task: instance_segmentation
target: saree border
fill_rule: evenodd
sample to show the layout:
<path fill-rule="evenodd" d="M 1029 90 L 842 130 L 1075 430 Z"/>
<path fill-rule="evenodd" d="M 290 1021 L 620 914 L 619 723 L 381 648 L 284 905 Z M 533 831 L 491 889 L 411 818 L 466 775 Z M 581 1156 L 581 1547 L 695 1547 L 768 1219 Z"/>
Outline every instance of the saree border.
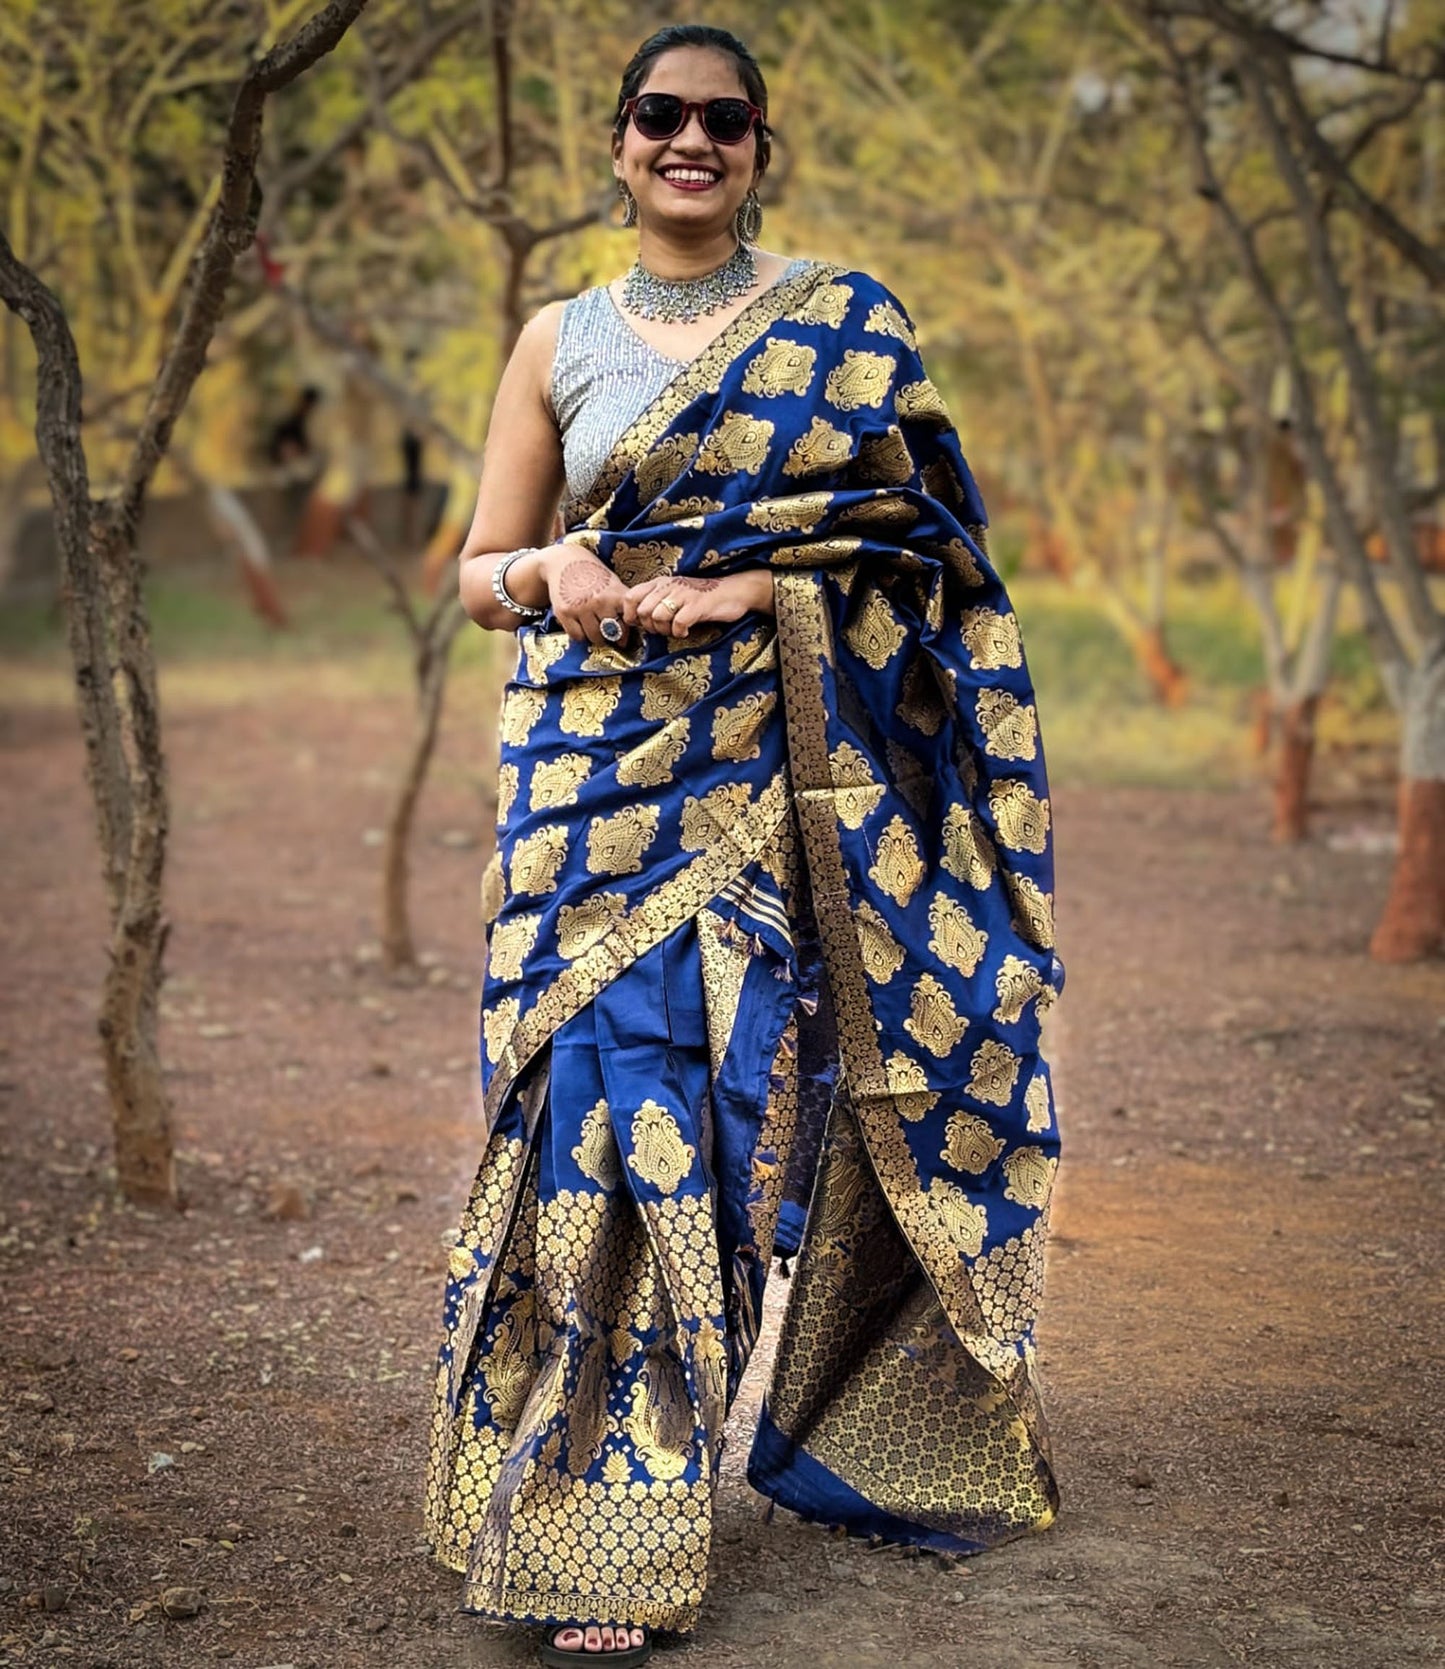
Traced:
<path fill-rule="evenodd" d="M 998 1384 L 1048 1476 L 1050 1496 L 1056 1497 L 1052 1466 L 1034 1424 L 1028 1398 L 1018 1394 L 1028 1381 L 1024 1360 L 989 1335 L 968 1267 L 951 1246 L 939 1257 L 939 1230 L 903 1130 L 903 1111 L 888 1084 L 875 1014 L 859 946 L 838 829 L 836 797 L 828 755 L 823 682 L 818 667 L 820 658 L 834 665 L 831 620 L 822 600 L 822 581 L 814 571 L 775 573 L 775 606 L 795 806 L 808 863 L 816 917 L 836 1015 L 839 1050 L 863 1144 L 889 1208 L 963 1347 Z M 887 1118 L 869 1118 L 869 1107 L 885 1104 Z"/>
<path fill-rule="evenodd" d="M 721 372 L 767 330 L 789 314 L 821 283 L 829 282 L 848 269 L 832 263 L 815 262 L 791 278 L 782 277 L 766 288 L 689 363 L 663 390 L 623 434 L 612 449 L 589 490 L 574 506 L 575 515 L 592 524 L 637 464 L 647 455 L 676 417 L 701 395 L 717 391 Z"/>
<path fill-rule="evenodd" d="M 729 828 L 726 835 L 635 905 L 600 942 L 588 949 L 546 985 L 515 1025 L 501 1049 L 483 1103 L 484 1119 L 490 1129 L 514 1083 L 556 1029 L 578 1013 L 635 960 L 691 918 L 761 854 L 786 818 L 790 802 L 786 774 L 780 770 Z"/>

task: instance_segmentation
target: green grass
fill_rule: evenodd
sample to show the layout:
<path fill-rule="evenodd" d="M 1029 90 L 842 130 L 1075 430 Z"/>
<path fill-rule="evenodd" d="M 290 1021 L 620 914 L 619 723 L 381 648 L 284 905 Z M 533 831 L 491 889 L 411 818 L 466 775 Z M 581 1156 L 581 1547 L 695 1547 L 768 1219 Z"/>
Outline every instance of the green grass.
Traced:
<path fill-rule="evenodd" d="M 1190 680 L 1189 702 L 1173 712 L 1158 706 L 1125 643 L 1095 601 L 1049 577 L 1015 573 L 1009 581 L 1038 692 L 1042 728 L 1052 774 L 1059 781 L 1153 785 L 1222 785 L 1255 779 L 1260 768 L 1250 755 L 1250 703 L 1262 675 L 1255 619 L 1231 581 L 1174 587 L 1168 641 Z M 367 694 L 410 700 L 412 685 L 406 636 L 374 571 L 358 561 L 282 565 L 278 575 L 292 622 L 278 633 L 254 618 L 233 572 L 217 565 L 167 569 L 153 576 L 148 589 L 165 701 L 206 707 L 264 699 L 266 692 L 305 692 L 340 700 Z M 24 604 L 0 613 L 0 698 L 13 706 L 72 703 L 62 622 L 48 605 Z M 1335 740 L 1375 742 L 1388 738 L 1394 720 L 1385 711 L 1365 641 L 1349 619 L 1335 647 L 1336 676 L 1321 729 Z M 460 704 L 492 685 L 500 638 L 465 629 L 456 646 L 454 670 Z"/>

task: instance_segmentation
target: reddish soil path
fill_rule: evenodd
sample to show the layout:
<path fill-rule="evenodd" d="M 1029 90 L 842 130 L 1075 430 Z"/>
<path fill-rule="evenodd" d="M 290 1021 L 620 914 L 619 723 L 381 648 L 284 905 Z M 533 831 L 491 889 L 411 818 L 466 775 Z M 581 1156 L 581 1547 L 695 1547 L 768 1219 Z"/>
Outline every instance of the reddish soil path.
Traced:
<path fill-rule="evenodd" d="M 457 1587 L 419 1548 L 418 1497 L 444 1249 L 480 1140 L 471 1093 L 483 797 L 472 718 L 451 718 L 416 851 L 417 929 L 436 960 L 416 986 L 390 985 L 369 960 L 377 854 L 362 832 L 378 825 L 407 722 L 400 704 L 276 694 L 247 707 L 167 710 L 177 798 L 165 1052 L 174 1072 L 188 1213 L 169 1220 L 117 1208 L 106 1186 L 104 1110 L 91 1034 L 102 912 L 73 720 L 63 710 L 0 713 L 0 791 L 8 810 L 0 907 L 4 1017 L 0 1175 L 0 1445 L 9 1474 L 0 1537 L 0 1660 L 35 1665 L 436 1669 L 534 1662 L 526 1641 L 455 1615 Z M 739 1407 L 719 1511 L 712 1600 L 698 1642 L 660 1658 L 754 1669 L 1248 1665 L 1372 1669 L 1438 1662 L 1445 1651 L 1441 1181 L 1445 1112 L 1445 966 L 1375 968 L 1361 954 L 1387 881 L 1385 859 L 1328 842 L 1348 821 L 1388 821 L 1387 805 L 1326 811 L 1316 844 L 1284 854 L 1265 845 L 1257 797 L 1072 788 L 1057 797 L 1061 940 L 1070 975 L 1056 1045 L 1067 1141 L 1041 1342 L 1066 1508 L 1055 1530 L 961 1567 L 838 1541 L 781 1516 L 766 1524 L 740 1476 L 757 1371 Z M 156 1602 L 171 1585 L 199 1590 L 200 1615 L 168 1620 Z M 293 1182 L 308 1217 L 268 1221 L 266 1203 Z"/>

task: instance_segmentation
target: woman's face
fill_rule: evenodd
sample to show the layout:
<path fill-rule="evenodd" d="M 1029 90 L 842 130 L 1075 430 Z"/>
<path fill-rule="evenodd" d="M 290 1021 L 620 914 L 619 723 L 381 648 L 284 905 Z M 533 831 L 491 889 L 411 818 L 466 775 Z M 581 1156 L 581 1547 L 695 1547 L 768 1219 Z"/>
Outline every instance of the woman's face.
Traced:
<path fill-rule="evenodd" d="M 637 201 L 641 224 L 681 236 L 712 237 L 729 225 L 758 176 L 756 130 L 736 145 L 718 145 L 703 130 L 700 112 L 693 111 L 680 133 L 665 141 L 650 141 L 639 134 L 631 119 L 613 143 L 614 175 L 626 183 Z M 671 93 L 685 101 L 701 103 L 718 97 L 747 98 L 732 57 L 710 48 L 684 47 L 665 52 L 654 64 L 638 92 Z"/>

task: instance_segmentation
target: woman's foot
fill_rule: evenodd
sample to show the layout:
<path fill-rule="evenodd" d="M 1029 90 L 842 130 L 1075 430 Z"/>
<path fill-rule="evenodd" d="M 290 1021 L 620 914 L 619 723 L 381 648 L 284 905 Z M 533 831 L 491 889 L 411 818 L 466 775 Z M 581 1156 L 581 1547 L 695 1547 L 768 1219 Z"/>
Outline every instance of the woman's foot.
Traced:
<path fill-rule="evenodd" d="M 603 1626 L 589 1625 L 558 1628 L 549 1635 L 549 1643 L 555 1651 L 583 1658 L 589 1655 L 605 1657 L 619 1653 L 634 1653 L 648 1644 L 647 1632 L 644 1628 L 621 1625 Z"/>

